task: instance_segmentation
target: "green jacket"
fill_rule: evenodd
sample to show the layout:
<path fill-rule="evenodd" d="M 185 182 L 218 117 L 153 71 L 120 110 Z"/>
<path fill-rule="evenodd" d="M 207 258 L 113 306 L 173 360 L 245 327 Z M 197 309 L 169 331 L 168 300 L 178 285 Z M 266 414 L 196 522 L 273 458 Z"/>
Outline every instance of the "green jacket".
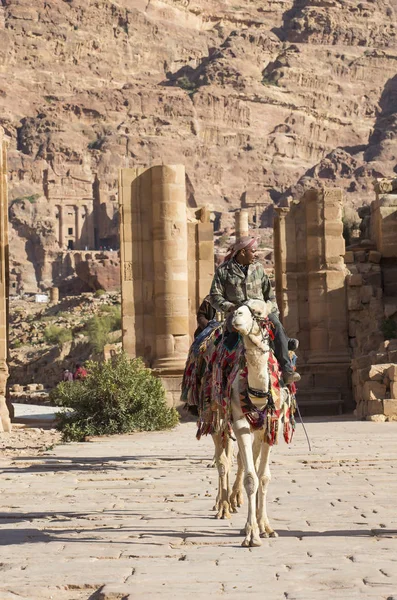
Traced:
<path fill-rule="evenodd" d="M 275 295 L 268 276 L 267 276 L 261 263 L 258 262 L 248 266 L 247 276 L 243 272 L 233 259 L 232 259 L 218 267 L 215 273 L 211 287 L 210 294 L 210 301 L 213 307 L 222 312 L 227 312 L 229 308 L 233 305 L 239 306 L 249 299 L 258 299 L 272 302 L 273 306 L 272 312 L 279 313 Z"/>

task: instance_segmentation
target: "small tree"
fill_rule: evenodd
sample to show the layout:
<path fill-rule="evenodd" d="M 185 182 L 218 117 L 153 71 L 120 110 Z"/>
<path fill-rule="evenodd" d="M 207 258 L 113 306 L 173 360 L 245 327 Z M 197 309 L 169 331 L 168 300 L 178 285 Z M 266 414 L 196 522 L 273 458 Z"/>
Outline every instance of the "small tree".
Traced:
<path fill-rule="evenodd" d="M 105 315 L 98 315 L 93 317 L 87 322 L 86 327 L 90 341 L 95 351 L 99 353 L 103 350 L 104 346 L 109 340 L 109 333 L 117 330 L 121 328 L 121 309 L 119 305 L 108 308 Z"/>
<path fill-rule="evenodd" d="M 44 336 L 46 341 L 51 344 L 61 345 L 66 342 L 72 340 L 72 333 L 69 329 L 65 329 L 61 327 L 54 324 L 47 327 L 44 332 Z"/>
<path fill-rule="evenodd" d="M 168 429 L 178 424 L 179 417 L 176 409 L 167 407 L 164 388 L 160 380 L 152 374 L 151 370 L 145 367 L 141 359 L 128 359 L 124 354 L 120 354 L 113 361 L 101 362 L 90 362 L 86 364 L 88 375 L 84 380 L 60 383 L 50 394 L 50 399 L 58 405 L 71 409 L 60 414 L 57 426 L 66 441 L 82 441 L 88 436 L 124 433 L 136 430 L 145 431 Z"/>

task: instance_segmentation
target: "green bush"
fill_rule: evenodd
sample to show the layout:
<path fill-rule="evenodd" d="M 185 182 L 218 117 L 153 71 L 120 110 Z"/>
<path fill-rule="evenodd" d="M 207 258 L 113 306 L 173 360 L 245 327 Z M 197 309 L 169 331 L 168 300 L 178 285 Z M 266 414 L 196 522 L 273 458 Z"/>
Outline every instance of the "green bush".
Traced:
<path fill-rule="evenodd" d="M 165 399 L 165 391 L 161 382 L 144 364 L 141 359 L 129 359 L 123 354 L 119 354 L 113 361 L 101 362 L 90 362 L 86 364 L 88 375 L 84 380 L 69 382 L 62 382 L 50 393 L 50 398 L 55 404 L 74 410 L 61 413 L 56 426 L 62 432 L 64 441 L 83 441 L 87 436 L 116 434 L 137 431 L 152 431 L 172 428 L 178 423 L 179 417 L 176 409 L 167 407 Z"/>
<path fill-rule="evenodd" d="M 93 317 L 87 322 L 86 327 L 88 334 L 89 340 L 95 351 L 99 353 L 103 350 L 105 344 L 109 343 L 109 332 L 116 331 L 121 328 L 121 312 L 120 305 L 110 307 L 106 315 L 98 315 Z"/>
<path fill-rule="evenodd" d="M 100 297 L 106 294 L 106 291 L 102 289 L 99 289 L 95 291 L 95 297 L 99 298 Z"/>
<path fill-rule="evenodd" d="M 392 338 L 397 338 L 397 324 L 393 319 L 389 318 L 385 319 L 384 319 L 381 325 L 381 330 L 383 334 L 385 340 L 394 339 Z"/>
<path fill-rule="evenodd" d="M 72 340 L 72 333 L 69 329 L 65 329 L 62 327 L 55 325 L 50 325 L 45 329 L 44 334 L 45 339 L 48 343 L 61 345 L 66 342 Z"/>

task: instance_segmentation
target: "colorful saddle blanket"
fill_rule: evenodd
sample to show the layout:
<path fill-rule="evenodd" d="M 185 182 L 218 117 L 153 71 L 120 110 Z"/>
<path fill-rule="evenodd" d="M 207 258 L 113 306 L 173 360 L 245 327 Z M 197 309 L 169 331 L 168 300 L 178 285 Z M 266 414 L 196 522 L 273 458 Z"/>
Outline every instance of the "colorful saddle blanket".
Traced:
<path fill-rule="evenodd" d="M 241 407 L 252 429 L 259 429 L 265 427 L 265 439 L 271 445 L 277 443 L 280 420 L 282 422 L 284 438 L 287 443 L 291 441 L 295 425 L 294 415 L 295 409 L 295 386 L 281 386 L 281 375 L 278 363 L 271 351 L 269 355 L 269 371 L 271 386 L 267 397 L 263 399 L 263 407 L 259 410 L 250 399 L 247 382 L 247 370 L 244 345 L 240 334 L 227 332 L 221 322 L 209 330 L 197 346 L 197 339 L 190 349 L 183 377 L 181 398 L 188 409 L 195 408 L 199 416 L 197 438 L 213 432 L 230 433 L 232 420 L 231 409 L 232 386 L 238 376 Z M 270 321 L 265 321 L 264 327 L 271 328 Z"/>

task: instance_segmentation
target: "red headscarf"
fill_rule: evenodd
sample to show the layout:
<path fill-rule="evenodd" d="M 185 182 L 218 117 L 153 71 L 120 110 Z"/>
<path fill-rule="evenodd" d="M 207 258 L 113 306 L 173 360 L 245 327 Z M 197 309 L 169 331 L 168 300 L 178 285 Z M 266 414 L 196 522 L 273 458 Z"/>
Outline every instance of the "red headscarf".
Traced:
<path fill-rule="evenodd" d="M 258 245 L 258 240 L 255 238 L 247 236 L 242 237 L 242 238 L 229 248 L 228 253 L 225 258 L 224 262 L 228 261 L 238 254 L 239 251 L 243 249 L 248 249 L 252 248 L 254 251 Z"/>

